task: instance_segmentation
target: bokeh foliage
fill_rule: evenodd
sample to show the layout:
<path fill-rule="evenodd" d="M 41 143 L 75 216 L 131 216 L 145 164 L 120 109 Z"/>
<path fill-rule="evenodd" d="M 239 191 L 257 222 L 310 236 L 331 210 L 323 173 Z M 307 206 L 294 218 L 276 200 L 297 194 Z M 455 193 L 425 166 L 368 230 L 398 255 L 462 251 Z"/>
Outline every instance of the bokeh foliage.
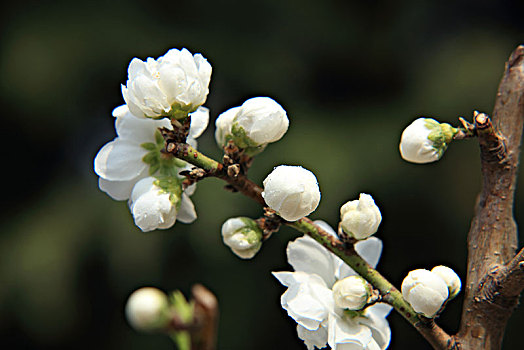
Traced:
<path fill-rule="evenodd" d="M 160 56 L 173 46 L 203 53 L 214 67 L 208 103 L 213 119 L 221 112 L 254 96 L 272 96 L 285 107 L 291 121 L 288 134 L 258 157 L 251 174 L 258 183 L 278 164 L 300 164 L 316 173 L 323 196 L 319 209 L 311 217 L 337 225 L 339 205 L 363 192 L 372 194 L 381 209 L 384 218 L 378 235 L 386 245 L 378 268 L 398 286 L 408 270 L 446 264 L 465 277 L 466 236 L 480 182 L 478 151 L 474 141 L 453 144 L 439 163 L 419 166 L 402 162 L 397 149 L 401 131 L 413 119 L 423 114 L 454 123 L 461 114 L 470 118 L 473 108 L 490 113 L 505 59 L 524 37 L 523 7 L 522 1 L 340 1 L 283 0 L 255 1 L 32 1 L 3 3 L 0 13 L 0 93 L 4 171 L 2 226 L 0 237 L 0 344 L 9 349 L 172 349 L 168 337 L 135 334 L 124 321 L 123 308 L 127 296 L 138 286 L 153 285 L 168 291 L 178 288 L 187 293 L 193 283 L 203 283 L 217 295 L 221 308 L 219 349 L 305 349 L 295 332 L 295 324 L 278 305 L 283 289 L 269 271 L 290 269 L 285 260 L 285 245 L 298 234 L 286 228 L 272 237 L 253 261 L 241 262 L 220 242 L 219 227 L 229 216 L 260 216 L 260 208 L 245 198 L 222 190 L 223 183 L 213 179 L 202 182 L 193 198 L 200 218 L 192 225 L 176 224 L 172 230 L 143 234 L 134 226 L 125 203 L 117 203 L 99 191 L 91 162 L 100 147 L 115 136 L 110 111 L 123 102 L 118 84 L 125 83 L 127 65 L 132 57 Z M 392 349 L 425 349 L 429 346 L 396 314 L 389 317 L 393 333 Z M 524 313 L 520 308 L 511 319 L 504 348 L 519 349 Z M 457 330 L 461 304 L 459 295 L 440 319 L 445 330 Z M 219 159 L 220 153 L 213 142 L 214 122 L 200 140 L 200 149 Z M 519 223 L 524 222 L 522 185 L 517 192 L 515 213 Z"/>

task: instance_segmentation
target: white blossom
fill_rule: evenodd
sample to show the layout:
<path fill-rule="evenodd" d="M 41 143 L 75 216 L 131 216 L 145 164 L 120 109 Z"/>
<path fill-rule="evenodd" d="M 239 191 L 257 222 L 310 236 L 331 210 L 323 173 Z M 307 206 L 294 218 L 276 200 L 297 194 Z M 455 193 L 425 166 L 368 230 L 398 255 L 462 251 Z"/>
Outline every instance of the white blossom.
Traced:
<path fill-rule="evenodd" d="M 143 157 L 152 152 L 158 155 L 155 159 L 160 160 L 160 151 L 164 143 L 156 129 L 163 127 L 173 129 L 168 119 L 155 120 L 138 118 L 131 114 L 126 104 L 113 109 L 113 115 L 116 119 L 115 126 L 117 137 L 112 141 L 103 146 L 95 157 L 94 164 L 95 173 L 99 176 L 99 185 L 100 189 L 116 200 L 127 200 L 130 196 L 132 189 L 136 182 L 150 174 L 150 163 L 145 162 Z M 187 142 L 196 148 L 196 137 L 200 136 L 207 126 L 209 118 L 209 109 L 201 107 L 191 115 L 191 124 Z M 156 145 L 156 149 L 150 150 L 144 148 L 144 144 Z M 178 162 L 180 167 L 186 166 L 186 162 Z"/>
<path fill-rule="evenodd" d="M 167 229 L 174 225 L 176 220 L 186 223 L 192 223 L 196 218 L 196 213 L 193 204 L 186 193 L 177 193 L 169 192 L 165 189 L 159 186 L 159 180 L 154 177 L 147 177 L 135 183 L 129 202 L 129 207 L 134 219 L 136 225 L 144 232 L 148 232 L 157 229 Z"/>
<path fill-rule="evenodd" d="M 224 244 L 230 247 L 233 252 L 239 257 L 243 259 L 252 259 L 260 249 L 262 245 L 262 232 L 254 220 L 245 217 L 229 218 L 222 226 L 221 232 Z"/>
<path fill-rule="evenodd" d="M 458 130 L 445 123 L 440 123 L 433 119 L 427 118 L 419 118 L 414 121 L 403 131 L 399 147 L 402 158 L 407 161 L 415 163 L 427 163 L 436 161 L 440 159 L 449 144 Z"/>
<path fill-rule="evenodd" d="M 150 331 L 158 329 L 165 325 L 168 321 L 167 315 L 168 305 L 168 299 L 165 293 L 156 288 L 150 287 L 143 287 L 133 292 L 126 303 L 125 310 L 126 317 L 129 323 L 135 330 L 144 331 Z"/>
<path fill-rule="evenodd" d="M 436 274 L 430 271 L 423 269 L 418 269 L 410 271 L 402 283 L 401 289 L 404 299 L 409 302 L 409 303 L 417 313 L 420 313 L 429 318 L 433 318 L 440 309 L 448 297 L 448 288 L 444 280 Z"/>
<path fill-rule="evenodd" d="M 303 217 L 308 215 L 316 209 L 320 200 L 320 192 L 315 175 L 310 171 L 298 166 L 290 166 L 282 165 L 277 167 L 267 176 L 263 182 L 264 189 L 262 195 L 267 205 L 278 213 L 284 219 L 290 221 L 295 221 Z"/>
<path fill-rule="evenodd" d="M 453 298 L 460 292 L 461 288 L 461 281 L 459 277 L 455 272 L 455 271 L 448 267 L 440 265 L 435 267 L 430 271 L 441 277 L 444 281 L 448 287 L 449 295 L 449 299 Z"/>
<path fill-rule="evenodd" d="M 335 304 L 333 287 L 336 282 L 350 276 L 356 276 L 355 272 L 340 259 L 309 236 L 303 236 L 288 244 L 287 251 L 288 261 L 293 268 L 295 272 L 273 272 L 274 276 L 288 289 L 281 297 L 282 306 L 297 323 L 297 334 L 305 343 L 308 349 L 322 348 L 329 344 L 332 349 L 366 349 L 371 350 L 388 348 L 390 338 L 390 328 L 385 318 L 391 309 L 389 305 L 378 303 L 366 308 L 361 312 L 350 314 Z M 371 266 L 375 267 L 381 254 L 382 244 L 378 238 L 372 237 L 354 244 L 356 250 Z M 333 235 L 334 230 L 322 221 L 314 222 Z"/>
<path fill-rule="evenodd" d="M 372 197 L 367 194 L 361 193 L 358 200 L 349 201 L 342 206 L 340 210 L 341 222 L 341 227 L 346 234 L 359 240 L 369 237 L 377 231 L 382 219 L 381 214 Z"/>
<path fill-rule="evenodd" d="M 336 306 L 351 310 L 361 310 L 366 304 L 371 294 L 371 289 L 368 283 L 360 276 L 353 275 L 337 281 L 333 286 L 333 295 Z"/>
<path fill-rule="evenodd" d="M 137 58 L 133 58 L 129 65 L 126 86 L 122 85 L 122 94 L 131 112 L 138 117 L 148 117 L 156 119 L 165 117 L 184 118 L 189 113 L 194 111 L 206 101 L 212 68 L 205 58 L 200 54 L 193 55 L 186 49 L 179 50 L 171 49 L 163 56 L 156 59 L 149 57 L 145 62 Z"/>

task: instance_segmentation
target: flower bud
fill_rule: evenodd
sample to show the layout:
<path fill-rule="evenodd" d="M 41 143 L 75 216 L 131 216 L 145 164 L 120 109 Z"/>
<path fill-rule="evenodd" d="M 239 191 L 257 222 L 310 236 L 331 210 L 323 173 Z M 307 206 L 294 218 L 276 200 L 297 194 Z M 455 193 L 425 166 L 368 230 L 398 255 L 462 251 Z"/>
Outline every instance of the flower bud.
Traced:
<path fill-rule="evenodd" d="M 231 137 L 231 129 L 233 120 L 236 116 L 238 111 L 239 111 L 240 107 L 234 107 L 224 112 L 219 115 L 215 122 L 216 127 L 215 136 L 216 142 L 219 147 L 224 147 L 227 141 L 227 137 Z"/>
<path fill-rule="evenodd" d="M 446 284 L 448 288 L 449 294 L 449 299 L 453 298 L 460 292 L 461 286 L 461 281 L 459 277 L 451 268 L 441 265 L 434 268 L 430 271 L 442 278 Z"/>
<path fill-rule="evenodd" d="M 257 97 L 246 100 L 237 111 L 232 124 L 231 131 L 235 142 L 240 148 L 257 147 L 270 143 L 278 141 L 286 133 L 289 123 L 285 110 L 279 104 L 269 97 Z"/>
<path fill-rule="evenodd" d="M 320 192 L 316 177 L 312 172 L 299 166 L 292 166 L 282 165 L 275 168 L 266 178 L 263 182 L 264 188 L 262 195 L 267 205 L 278 213 L 283 218 L 288 221 L 296 221 L 301 218 L 308 215 L 316 209 L 320 200 Z"/>
<path fill-rule="evenodd" d="M 366 305 L 372 293 L 370 285 L 360 276 L 352 275 L 336 282 L 332 287 L 334 301 L 337 307 L 352 310 L 360 310 Z"/>
<path fill-rule="evenodd" d="M 242 259 L 252 259 L 262 246 L 262 232 L 255 221 L 246 217 L 229 218 L 222 226 L 222 230 L 221 231 L 224 244 L 230 247 L 233 252 Z"/>
<path fill-rule="evenodd" d="M 192 55 L 187 49 L 172 49 L 156 60 L 149 57 L 145 62 L 135 58 L 131 61 L 128 70 L 128 81 L 122 87 L 123 96 L 132 114 L 138 117 L 147 117 L 157 119 L 165 117 L 172 117 L 178 119 L 184 118 L 190 113 L 194 111 L 206 101 L 212 68 L 205 58 L 199 54 Z"/>
<path fill-rule="evenodd" d="M 156 288 L 150 287 L 144 287 L 133 292 L 126 303 L 125 310 L 126 317 L 129 323 L 135 330 L 142 331 L 151 331 L 160 329 L 168 323 L 168 299 L 165 293 Z"/>
<path fill-rule="evenodd" d="M 436 161 L 440 159 L 449 144 L 458 130 L 447 123 L 440 123 L 433 119 L 427 118 L 419 118 L 414 121 L 403 131 L 399 148 L 402 158 L 407 161 L 415 163 L 427 163 Z"/>
<path fill-rule="evenodd" d="M 377 231 L 382 218 L 381 214 L 372 197 L 367 194 L 361 193 L 358 200 L 349 201 L 342 206 L 340 210 L 341 222 L 341 226 L 344 232 L 351 237 L 359 240 L 366 239 Z"/>
<path fill-rule="evenodd" d="M 174 193 L 170 193 L 157 185 L 157 179 L 153 177 L 147 177 L 137 182 L 134 187 L 130 197 L 129 206 L 136 225 L 144 232 L 148 232 L 157 229 L 167 229 L 174 225 L 177 215 L 177 204 L 180 200 L 180 193 L 178 196 Z"/>
<path fill-rule="evenodd" d="M 419 269 L 409 272 L 409 273 L 402 283 L 401 290 L 404 298 L 413 308 L 418 313 L 420 313 L 429 318 L 433 318 L 440 309 L 448 297 L 448 288 L 444 280 L 434 273 L 424 269 Z"/>

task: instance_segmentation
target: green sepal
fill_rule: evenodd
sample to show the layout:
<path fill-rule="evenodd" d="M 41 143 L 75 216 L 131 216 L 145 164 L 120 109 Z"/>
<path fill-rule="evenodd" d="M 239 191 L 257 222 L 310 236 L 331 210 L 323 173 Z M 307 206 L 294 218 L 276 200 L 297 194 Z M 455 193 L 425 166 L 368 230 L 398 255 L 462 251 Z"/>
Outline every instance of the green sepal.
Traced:
<path fill-rule="evenodd" d="M 165 144 L 165 142 L 164 138 L 159 130 L 157 129 L 154 134 L 155 140 L 156 143 L 159 148 L 160 149 L 164 148 Z"/>
<path fill-rule="evenodd" d="M 247 135 L 244 129 L 237 123 L 239 122 L 234 122 L 232 125 L 231 129 L 232 135 L 233 140 L 238 147 L 246 149 L 247 148 L 256 148 L 260 146 L 262 146 L 261 145 L 255 142 L 247 136 Z"/>
<path fill-rule="evenodd" d="M 362 317 L 366 317 L 364 314 L 364 310 L 354 310 L 344 309 L 343 311 L 344 315 L 349 317 L 350 318 Z"/>
<path fill-rule="evenodd" d="M 453 137 L 458 133 L 459 129 L 453 127 L 447 123 L 440 123 L 436 120 L 429 118 L 425 118 L 425 125 L 427 129 L 431 130 L 427 138 L 433 143 L 432 147 L 437 151 L 439 159 L 440 159 L 450 143 L 453 141 Z"/>
<path fill-rule="evenodd" d="M 169 199 L 178 209 L 181 203 L 182 187 L 181 179 L 176 176 L 171 176 L 157 175 L 154 184 L 162 190 L 162 192 L 169 194 Z"/>
<path fill-rule="evenodd" d="M 150 176 L 154 175 L 160 168 L 160 164 L 159 163 L 155 163 L 155 164 L 150 165 L 149 170 L 148 172 Z"/>
<path fill-rule="evenodd" d="M 157 150 L 158 149 L 156 144 L 154 143 L 148 142 L 146 143 L 142 143 L 140 146 L 146 150 L 149 151 Z"/>
<path fill-rule="evenodd" d="M 238 217 L 243 222 L 245 226 L 241 228 L 236 231 L 242 234 L 245 238 L 249 244 L 262 244 L 263 233 L 259 226 L 257 225 L 256 221 L 250 218 L 246 217 Z"/>
<path fill-rule="evenodd" d="M 159 159 L 160 155 L 159 152 L 155 151 L 150 151 L 152 152 L 147 153 L 142 159 L 143 162 L 147 164 L 152 165 L 159 163 Z"/>

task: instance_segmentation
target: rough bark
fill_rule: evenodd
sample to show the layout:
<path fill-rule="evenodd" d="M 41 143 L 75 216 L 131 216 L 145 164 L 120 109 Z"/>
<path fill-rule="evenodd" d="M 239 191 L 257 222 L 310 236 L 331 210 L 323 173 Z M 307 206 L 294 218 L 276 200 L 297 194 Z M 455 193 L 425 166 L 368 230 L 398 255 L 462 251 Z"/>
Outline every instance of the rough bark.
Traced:
<path fill-rule="evenodd" d="M 460 330 L 454 338 L 456 346 L 460 349 L 500 349 L 504 332 L 508 319 L 518 303 L 518 297 L 522 288 L 522 256 L 514 258 L 517 247 L 517 229 L 513 214 L 513 207 L 524 115 L 524 46 L 519 46 L 513 53 L 506 64 L 504 74 L 498 90 L 492 118 L 492 123 L 481 114 L 475 116 L 481 153 L 482 187 L 468 236 L 468 274 L 465 286 L 465 297 Z M 510 283 L 518 289 L 505 286 Z"/>

